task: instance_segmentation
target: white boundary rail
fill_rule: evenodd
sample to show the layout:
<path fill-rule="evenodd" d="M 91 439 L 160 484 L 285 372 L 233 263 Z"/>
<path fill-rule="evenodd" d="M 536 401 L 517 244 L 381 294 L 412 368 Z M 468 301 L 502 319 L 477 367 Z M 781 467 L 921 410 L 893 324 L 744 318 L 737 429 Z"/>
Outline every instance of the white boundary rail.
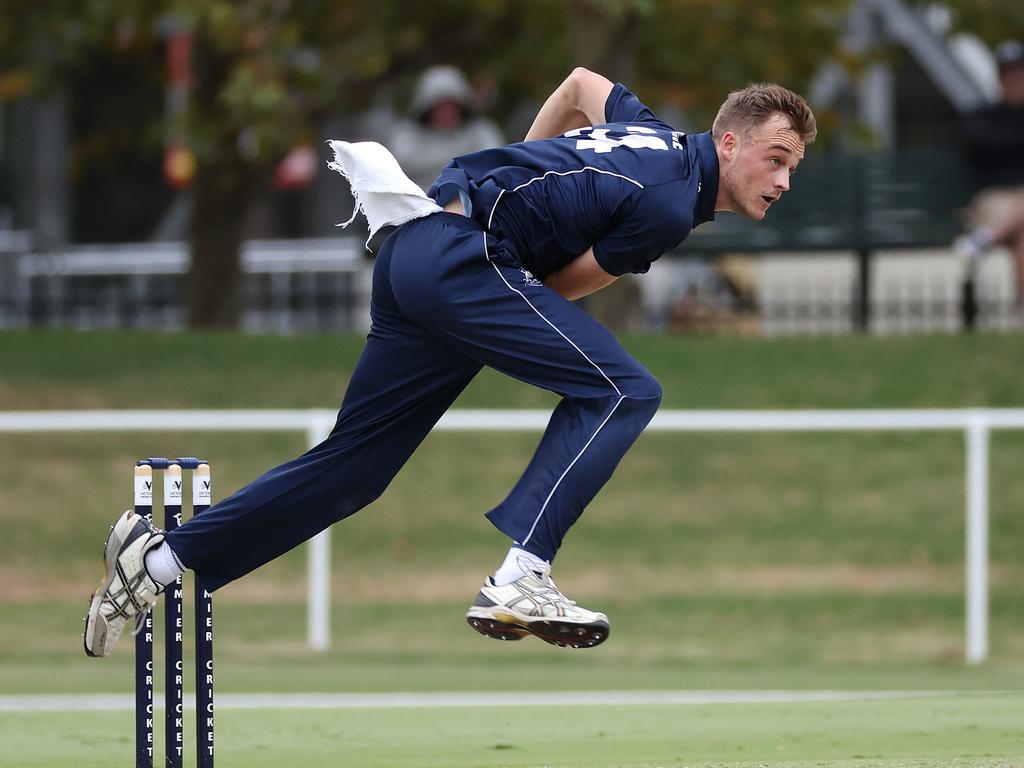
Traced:
<path fill-rule="evenodd" d="M 965 657 L 971 665 L 984 661 L 988 653 L 988 457 L 991 429 L 1024 429 L 1024 409 L 952 409 L 936 410 L 661 411 L 654 419 L 647 430 L 695 432 L 724 431 L 915 431 L 963 430 L 966 441 L 966 630 Z M 133 410 L 0 412 L 0 432 L 191 431 L 304 431 L 311 447 L 327 436 L 337 416 L 334 411 L 323 409 L 298 410 Z M 312 650 L 325 650 L 330 644 L 330 544 L 328 528 L 310 541 L 308 640 Z M 540 431 L 546 426 L 550 413 L 543 410 L 452 410 L 444 416 L 435 428 L 444 431 Z"/>

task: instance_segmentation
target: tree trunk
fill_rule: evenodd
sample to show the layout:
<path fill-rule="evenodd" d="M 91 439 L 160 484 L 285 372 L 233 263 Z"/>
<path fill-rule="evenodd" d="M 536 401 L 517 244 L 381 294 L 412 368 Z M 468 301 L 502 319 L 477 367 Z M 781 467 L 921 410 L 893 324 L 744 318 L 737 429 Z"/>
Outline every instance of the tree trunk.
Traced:
<path fill-rule="evenodd" d="M 255 158 L 243 157 L 240 148 L 240 129 L 223 119 L 221 98 L 224 85 L 234 64 L 230 57 L 209 42 L 207 30 L 201 25 L 193 31 L 191 51 L 193 82 L 190 98 L 194 121 L 206 129 L 200 134 L 202 146 L 197 148 L 197 170 L 193 183 L 190 233 L 191 267 L 186 284 L 186 303 L 189 328 L 238 328 L 242 309 L 242 292 L 241 251 L 245 235 L 245 226 L 255 193 L 263 177 L 264 166 Z"/>
<path fill-rule="evenodd" d="M 570 0 L 566 7 L 570 18 L 570 46 L 574 65 L 583 66 L 596 71 L 614 81 L 628 81 L 633 73 L 633 40 L 637 19 L 636 13 L 630 7 L 615 7 L 602 0 Z"/>
<path fill-rule="evenodd" d="M 242 292 L 241 251 L 244 238 L 244 226 L 251 197 L 250 190 L 242 182 L 230 179 L 237 174 L 237 169 L 225 169 L 213 165 L 200 169 L 195 179 L 190 239 L 192 263 L 187 282 L 188 325 L 192 328 L 238 328 L 242 308 Z"/>

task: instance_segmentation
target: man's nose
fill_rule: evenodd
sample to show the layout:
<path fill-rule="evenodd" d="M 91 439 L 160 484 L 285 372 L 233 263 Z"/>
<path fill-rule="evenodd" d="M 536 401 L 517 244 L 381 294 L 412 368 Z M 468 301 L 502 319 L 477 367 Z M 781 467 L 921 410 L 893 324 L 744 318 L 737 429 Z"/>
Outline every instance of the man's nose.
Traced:
<path fill-rule="evenodd" d="M 789 173 L 787 170 L 783 170 L 776 175 L 775 186 L 782 192 L 787 192 L 790 188 L 790 182 Z"/>

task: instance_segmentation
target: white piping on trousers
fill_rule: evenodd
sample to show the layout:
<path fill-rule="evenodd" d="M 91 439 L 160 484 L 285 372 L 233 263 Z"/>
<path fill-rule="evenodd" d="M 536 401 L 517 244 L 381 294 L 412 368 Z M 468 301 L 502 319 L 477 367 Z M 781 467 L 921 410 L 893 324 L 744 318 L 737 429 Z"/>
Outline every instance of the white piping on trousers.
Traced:
<path fill-rule="evenodd" d="M 620 397 L 594 433 L 565 469 L 553 486 L 541 507 L 529 531 L 520 544 L 524 545 L 529 542 L 542 516 L 562 481 L 594 440 L 625 398 L 619 389 L 606 373 L 584 353 L 582 349 L 577 345 L 546 317 L 539 310 L 523 293 L 511 285 L 494 262 L 490 260 L 486 239 L 488 232 L 483 232 L 483 247 L 485 256 L 507 287 L 522 298 L 532 310 L 586 359 L 611 386 Z M 578 170 L 563 172 L 550 171 L 532 179 L 514 188 L 513 192 L 550 175 L 564 176 L 589 170 L 617 177 L 634 184 L 643 190 L 643 185 L 631 178 L 592 167 L 585 167 Z M 496 199 L 488 218 L 488 229 L 489 231 L 497 205 L 506 190 L 502 190 Z"/>

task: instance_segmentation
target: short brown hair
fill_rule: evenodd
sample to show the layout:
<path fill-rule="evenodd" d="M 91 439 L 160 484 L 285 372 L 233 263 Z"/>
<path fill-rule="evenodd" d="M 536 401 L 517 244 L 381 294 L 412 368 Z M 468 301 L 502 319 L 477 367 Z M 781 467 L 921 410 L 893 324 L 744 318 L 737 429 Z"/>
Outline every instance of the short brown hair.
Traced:
<path fill-rule="evenodd" d="M 769 119 L 772 115 L 780 113 L 788 117 L 792 129 L 798 133 L 805 144 L 813 142 L 816 136 L 816 120 L 807 102 L 799 95 L 777 84 L 765 83 L 754 83 L 730 94 L 722 105 L 713 123 L 712 134 L 717 143 L 727 131 L 747 131 Z"/>

